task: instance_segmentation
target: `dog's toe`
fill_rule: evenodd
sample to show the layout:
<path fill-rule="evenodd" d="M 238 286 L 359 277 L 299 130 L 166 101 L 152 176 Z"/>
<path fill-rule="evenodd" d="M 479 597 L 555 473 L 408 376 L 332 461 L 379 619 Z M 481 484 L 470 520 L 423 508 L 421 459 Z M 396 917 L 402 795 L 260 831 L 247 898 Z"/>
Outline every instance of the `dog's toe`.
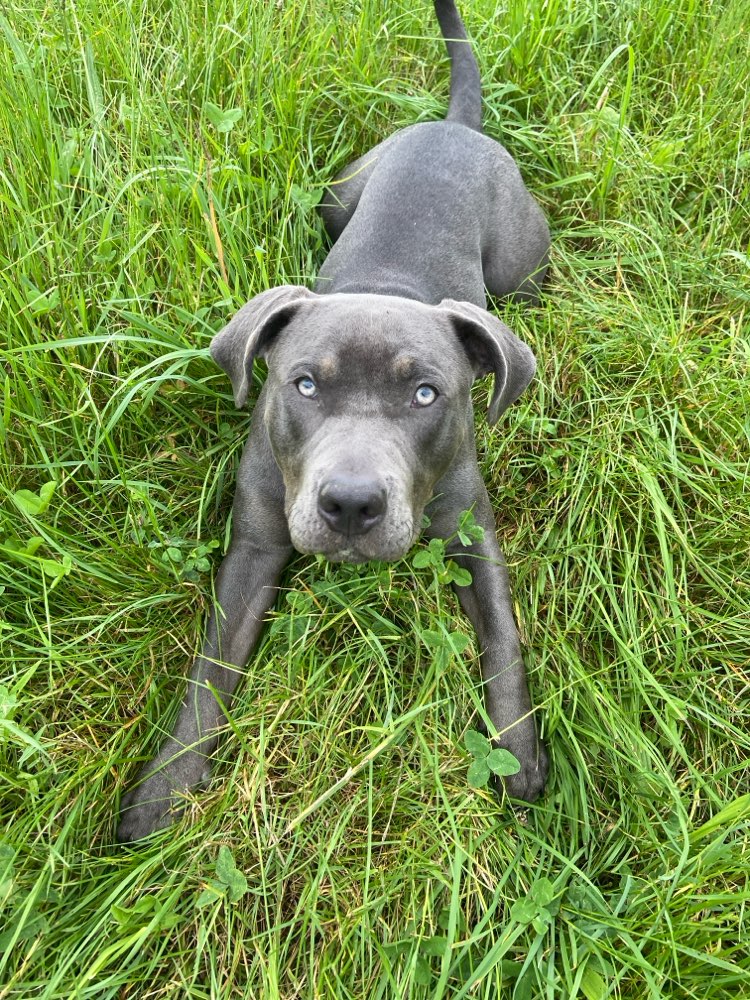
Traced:
<path fill-rule="evenodd" d="M 503 789 L 510 798 L 532 803 L 537 800 L 544 790 L 549 770 L 549 759 L 546 749 L 540 740 L 533 758 L 520 759 L 521 767 L 517 774 L 495 779 L 495 788 L 499 795 Z"/>

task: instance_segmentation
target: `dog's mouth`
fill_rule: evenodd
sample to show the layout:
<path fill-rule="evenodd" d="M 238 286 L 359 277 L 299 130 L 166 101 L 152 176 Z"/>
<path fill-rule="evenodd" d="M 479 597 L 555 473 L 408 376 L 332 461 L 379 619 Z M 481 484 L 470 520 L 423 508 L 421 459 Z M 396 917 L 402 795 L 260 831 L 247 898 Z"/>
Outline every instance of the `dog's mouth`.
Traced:
<path fill-rule="evenodd" d="M 299 532 L 290 523 L 290 531 L 292 543 L 297 550 L 304 554 L 323 556 L 329 562 L 337 563 L 360 564 L 371 561 L 384 562 L 394 562 L 404 557 L 416 541 L 418 533 L 405 527 L 387 535 L 369 539 L 359 538 L 355 541 L 345 536 L 336 537 L 333 533 L 324 529 L 313 532 Z"/>
<path fill-rule="evenodd" d="M 331 562 L 340 563 L 360 564 L 368 561 L 393 562 L 403 558 L 417 540 L 421 518 L 415 516 L 411 510 L 391 504 L 386 516 L 378 520 L 365 531 L 359 530 L 354 533 L 334 530 L 321 515 L 317 505 L 299 496 L 291 505 L 288 511 L 288 522 L 291 540 L 294 548 L 305 554 L 320 555 Z"/>
<path fill-rule="evenodd" d="M 364 555 L 350 546 L 327 553 L 321 553 L 329 562 L 338 563 L 344 563 L 358 565 L 371 561 L 369 557 Z"/>

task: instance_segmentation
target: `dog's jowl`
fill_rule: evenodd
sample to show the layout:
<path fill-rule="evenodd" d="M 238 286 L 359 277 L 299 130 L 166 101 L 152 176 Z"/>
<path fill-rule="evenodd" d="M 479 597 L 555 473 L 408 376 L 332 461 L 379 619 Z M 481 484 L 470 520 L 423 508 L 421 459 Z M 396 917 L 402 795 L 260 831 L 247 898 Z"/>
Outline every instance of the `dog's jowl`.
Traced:
<path fill-rule="evenodd" d="M 472 509 L 485 537 L 468 549 L 458 545 L 453 558 L 471 570 L 472 584 L 456 588 L 460 603 L 474 624 L 479 642 L 486 705 L 496 745 L 509 749 L 520 761 L 520 772 L 504 781 L 510 796 L 532 802 L 544 787 L 548 758 L 536 730 L 512 610 L 506 569 L 496 541 L 493 513 L 477 467 L 470 390 L 475 378 L 495 373 L 488 418 L 494 422 L 528 385 L 536 367 L 531 350 L 486 309 L 486 294 L 534 300 L 546 268 L 550 233 L 507 150 L 481 133 L 480 73 L 453 0 L 436 0 L 435 9 L 451 60 L 451 96 L 446 120 L 410 126 L 385 140 L 343 170 L 325 195 L 322 214 L 333 245 L 313 289 L 289 285 L 265 291 L 249 302 L 213 340 L 210 352 L 230 378 L 238 407 L 247 401 L 254 357 L 266 359 L 269 374 L 257 401 L 235 491 L 232 543 L 217 575 L 216 594 L 221 613 L 212 615 L 173 733 L 124 799 L 118 838 L 133 841 L 171 823 L 182 793 L 204 780 L 226 707 L 276 596 L 280 575 L 293 549 L 339 561 L 396 560 L 418 539 L 426 507 L 432 536 L 451 537 L 461 511 Z"/>

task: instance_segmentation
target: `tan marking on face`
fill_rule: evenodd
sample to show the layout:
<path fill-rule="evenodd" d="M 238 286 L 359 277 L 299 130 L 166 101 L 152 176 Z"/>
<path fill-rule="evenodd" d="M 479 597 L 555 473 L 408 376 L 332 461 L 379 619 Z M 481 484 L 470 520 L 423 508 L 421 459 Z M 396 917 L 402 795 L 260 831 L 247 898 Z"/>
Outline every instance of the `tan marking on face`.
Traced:
<path fill-rule="evenodd" d="M 411 376 L 415 366 L 415 362 L 412 357 L 405 355 L 400 355 L 395 360 L 393 364 L 393 370 L 395 377 L 400 378 Z"/>
<path fill-rule="evenodd" d="M 328 379 L 332 379 L 337 374 L 338 366 L 335 357 L 324 357 L 319 363 L 319 368 L 321 376 Z"/>

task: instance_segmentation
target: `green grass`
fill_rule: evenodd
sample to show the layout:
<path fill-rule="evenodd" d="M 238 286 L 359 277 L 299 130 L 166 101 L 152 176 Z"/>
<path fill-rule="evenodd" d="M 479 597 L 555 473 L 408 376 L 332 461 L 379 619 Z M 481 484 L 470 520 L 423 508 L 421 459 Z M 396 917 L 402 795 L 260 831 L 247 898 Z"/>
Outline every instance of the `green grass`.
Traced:
<path fill-rule="evenodd" d="M 509 146 L 554 229 L 553 266 L 541 308 L 498 307 L 539 358 L 538 379 L 494 430 L 482 418 L 487 386 L 476 388 L 480 456 L 509 562 L 532 687 L 554 766 L 546 795 L 523 816 L 468 785 L 464 732 L 481 721 L 481 689 L 473 644 L 445 666 L 429 647 L 430 631 L 467 627 L 450 595 L 408 564 L 337 569 L 299 558 L 233 710 L 210 789 L 194 796 L 184 822 L 162 840 L 129 852 L 112 845 L 118 793 L 161 738 L 155 720 L 171 717 L 212 596 L 211 577 L 226 542 L 234 472 L 248 422 L 206 352 L 211 335 L 248 297 L 276 282 L 311 282 L 326 250 L 314 196 L 339 167 L 399 126 L 439 116 L 446 106 L 447 65 L 429 4 L 316 2 L 8 2 L 0 14 L 0 538 L 0 818 L 0 998 L 575 998 L 710 998 L 750 996 L 750 782 L 750 355 L 746 316 L 750 299 L 750 17 L 746 2 L 471 1 L 463 5 L 485 80 L 486 130 Z M 23 493 L 58 484 L 46 510 Z"/>

